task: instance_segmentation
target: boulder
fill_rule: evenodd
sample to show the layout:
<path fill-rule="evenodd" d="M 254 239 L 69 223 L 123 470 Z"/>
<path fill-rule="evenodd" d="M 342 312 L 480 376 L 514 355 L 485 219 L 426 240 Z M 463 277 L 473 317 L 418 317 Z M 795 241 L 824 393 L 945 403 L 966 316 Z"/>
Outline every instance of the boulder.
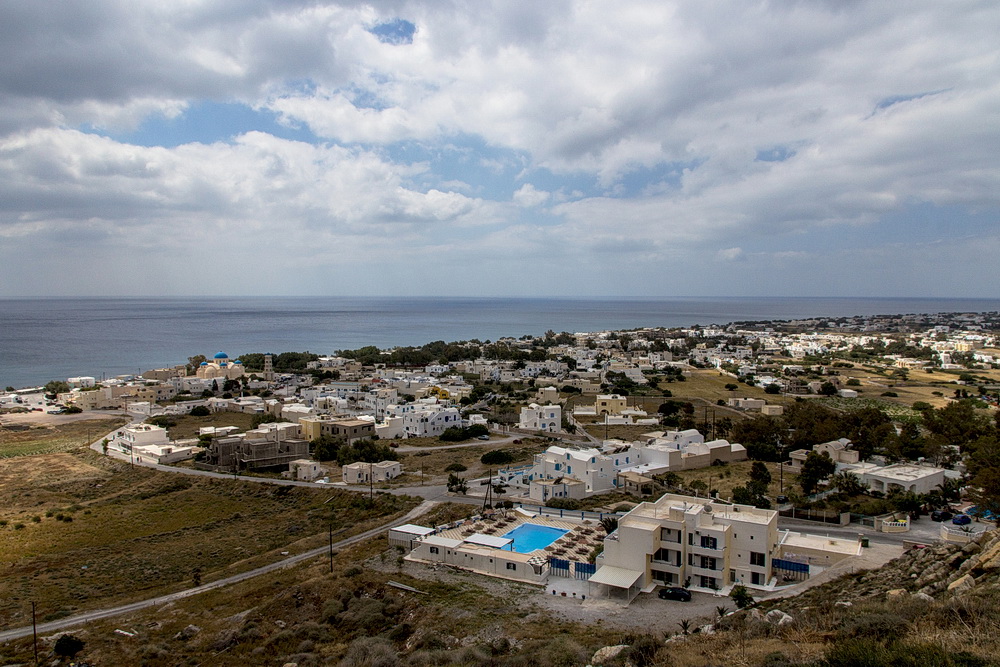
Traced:
<path fill-rule="evenodd" d="M 900 599 L 907 595 L 907 591 L 904 589 L 891 589 L 886 592 L 886 598 L 889 600 Z"/>
<path fill-rule="evenodd" d="M 615 660 L 622 651 L 629 647 L 626 645 L 617 645 L 613 646 L 608 646 L 597 650 L 591 659 L 590 664 L 596 667 Z"/>
<path fill-rule="evenodd" d="M 840 607 L 849 607 L 853 606 L 853 603 L 849 601 L 837 601 L 836 603 L 835 601 L 835 606 Z"/>
<path fill-rule="evenodd" d="M 201 628 L 192 624 L 190 624 L 174 635 L 174 639 L 179 640 L 188 640 L 201 632 Z"/>
<path fill-rule="evenodd" d="M 926 592 L 919 591 L 913 595 L 914 598 L 919 599 L 926 602 L 933 602 L 934 598 Z"/>
<path fill-rule="evenodd" d="M 781 627 L 792 624 L 794 620 L 791 616 L 779 610 L 775 609 L 770 611 L 764 616 L 764 620 L 769 623 L 778 627 Z"/>
<path fill-rule="evenodd" d="M 948 591 L 959 592 L 971 589 L 975 586 L 975 578 L 968 574 L 966 574 L 949 584 L 947 589 Z"/>

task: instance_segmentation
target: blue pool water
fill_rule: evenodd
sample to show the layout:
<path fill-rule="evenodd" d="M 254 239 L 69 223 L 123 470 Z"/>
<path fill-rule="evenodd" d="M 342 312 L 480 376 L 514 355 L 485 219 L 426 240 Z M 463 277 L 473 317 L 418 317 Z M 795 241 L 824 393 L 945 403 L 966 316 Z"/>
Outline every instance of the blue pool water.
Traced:
<path fill-rule="evenodd" d="M 503 537 L 514 539 L 513 546 L 514 551 L 521 553 L 530 553 L 539 549 L 543 549 L 569 531 L 563 529 L 555 528 L 529 523 L 525 523 L 503 535 Z"/>

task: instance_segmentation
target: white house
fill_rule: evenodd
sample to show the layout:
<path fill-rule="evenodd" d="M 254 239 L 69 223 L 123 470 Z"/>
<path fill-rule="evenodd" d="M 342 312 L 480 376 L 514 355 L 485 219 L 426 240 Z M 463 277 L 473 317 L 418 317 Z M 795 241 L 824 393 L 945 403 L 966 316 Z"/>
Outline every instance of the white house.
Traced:
<path fill-rule="evenodd" d="M 405 437 L 434 437 L 439 436 L 449 427 L 461 427 L 462 423 L 461 412 L 455 407 L 447 407 L 435 403 L 433 404 L 416 404 L 412 410 L 403 412 L 403 429 Z"/>
<path fill-rule="evenodd" d="M 361 462 L 354 463 L 343 466 L 342 471 L 342 480 L 348 484 L 363 484 L 384 482 L 399 476 L 402 474 L 401 464 L 396 461 L 383 461 L 374 464 Z"/>
<path fill-rule="evenodd" d="M 562 409 L 560 405 L 547 405 L 541 406 L 532 402 L 529 406 L 521 408 L 518 428 L 526 430 L 543 431 L 556 433 L 561 432 Z"/>

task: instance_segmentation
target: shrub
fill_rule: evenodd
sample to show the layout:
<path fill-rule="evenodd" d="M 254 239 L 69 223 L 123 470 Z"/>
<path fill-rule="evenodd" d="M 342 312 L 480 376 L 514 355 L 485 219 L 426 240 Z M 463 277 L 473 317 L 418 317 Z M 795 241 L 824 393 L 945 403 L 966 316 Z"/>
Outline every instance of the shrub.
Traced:
<path fill-rule="evenodd" d="M 904 637 L 908 630 L 909 625 L 905 619 L 898 614 L 890 612 L 867 612 L 847 617 L 837 634 L 840 639 L 872 639 L 882 641 L 895 641 Z"/>
<path fill-rule="evenodd" d="M 575 510 L 580 509 L 580 503 L 578 500 L 570 498 L 552 498 L 546 502 L 546 506 L 559 509 L 570 510 Z"/>
<path fill-rule="evenodd" d="M 455 462 L 457 463 L 452 463 L 448 465 L 445 469 L 446 472 L 464 472 L 468 469 L 465 465 Z"/>
<path fill-rule="evenodd" d="M 13 525 L 14 530 L 20 530 L 24 528 L 25 524 L 18 522 Z"/>
<path fill-rule="evenodd" d="M 191 409 L 189 414 L 192 416 L 207 416 L 211 414 L 208 408 L 204 406 L 196 406 Z"/>
<path fill-rule="evenodd" d="M 83 649 L 85 643 L 74 635 L 66 634 L 62 634 L 56 641 L 53 650 L 59 656 L 72 658 Z"/>

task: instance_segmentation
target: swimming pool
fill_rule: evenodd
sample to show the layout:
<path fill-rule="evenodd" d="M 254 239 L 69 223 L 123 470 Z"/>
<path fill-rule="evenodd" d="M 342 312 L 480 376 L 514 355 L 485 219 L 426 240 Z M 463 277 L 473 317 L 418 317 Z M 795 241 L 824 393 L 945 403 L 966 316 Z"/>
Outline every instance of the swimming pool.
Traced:
<path fill-rule="evenodd" d="M 546 547 L 568 532 L 564 529 L 550 527 L 529 523 L 525 523 L 512 530 L 502 536 L 513 539 L 513 550 L 520 553 L 529 553 Z"/>

